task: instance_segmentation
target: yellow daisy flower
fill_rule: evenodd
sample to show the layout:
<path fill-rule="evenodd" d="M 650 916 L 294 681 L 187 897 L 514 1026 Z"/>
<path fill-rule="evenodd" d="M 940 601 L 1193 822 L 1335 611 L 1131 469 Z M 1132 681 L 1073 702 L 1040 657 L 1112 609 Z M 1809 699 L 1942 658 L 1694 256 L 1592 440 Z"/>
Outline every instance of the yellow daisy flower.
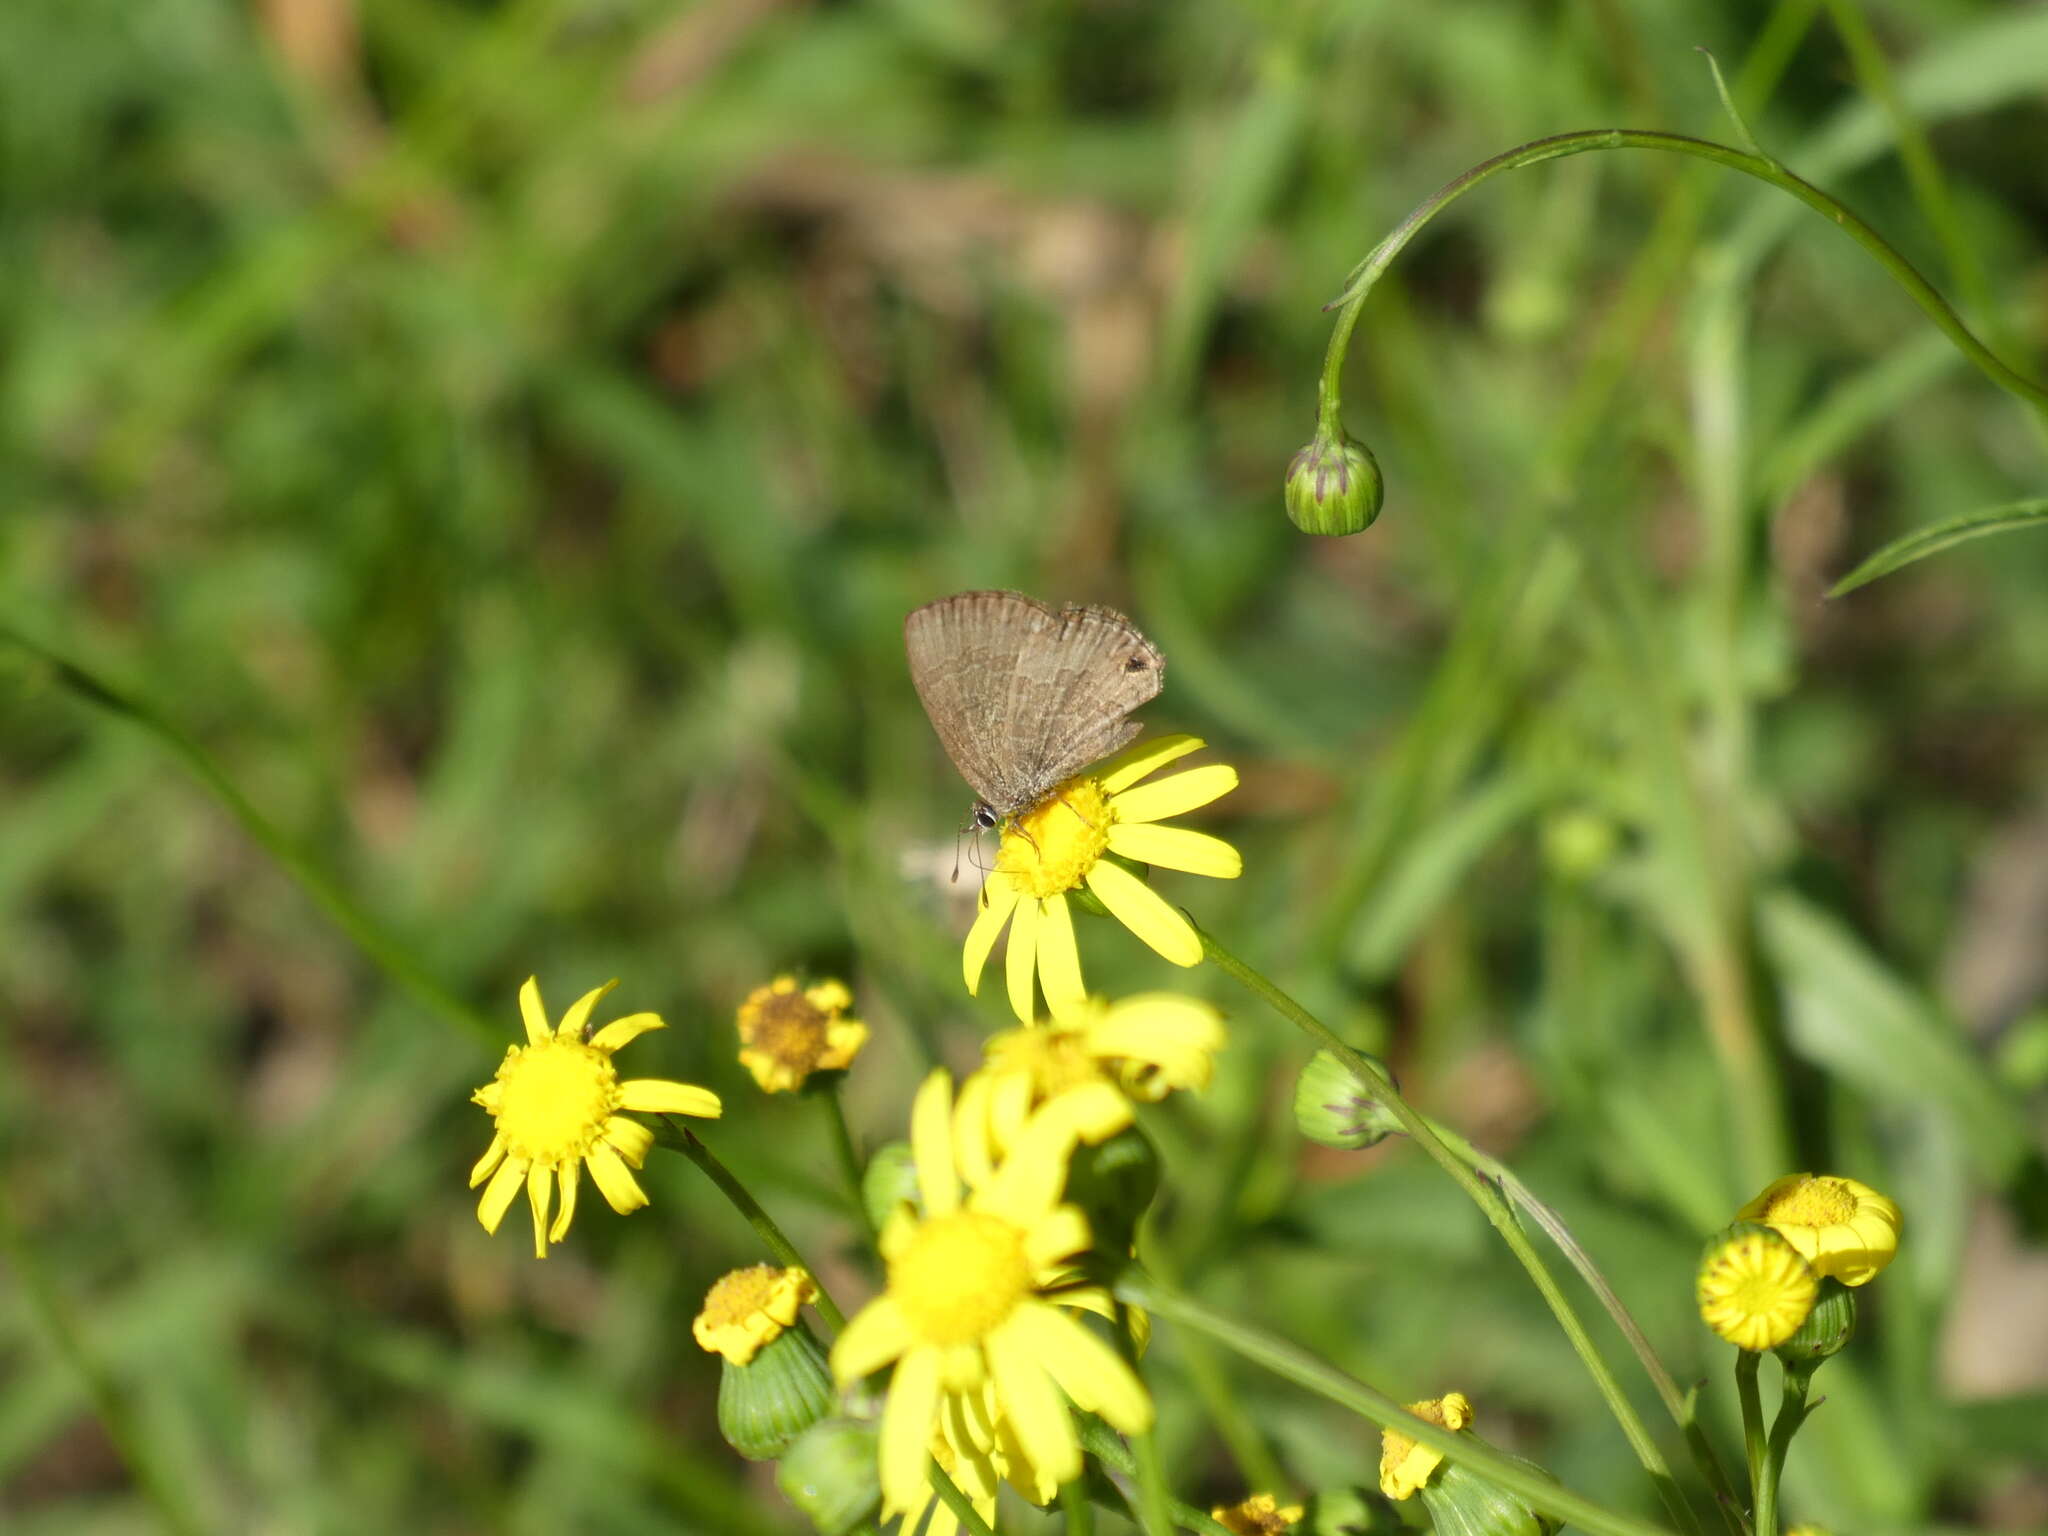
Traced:
<path fill-rule="evenodd" d="M 1727 1230 L 1709 1245 L 1698 1273 L 1696 1296 L 1703 1321 L 1722 1338 L 1744 1350 L 1758 1352 L 1776 1347 L 1795 1333 L 1813 1309 L 1820 1278 L 1791 1242 L 1769 1227 L 1745 1221 Z"/>
<path fill-rule="evenodd" d="M 930 1453 L 982 1516 L 992 1523 L 1001 1481 L 1008 1481 L 1030 1502 L 1044 1507 L 1057 1495 L 1058 1484 L 1033 1466 L 1003 1414 L 990 1379 L 974 1392 L 941 1391 Z M 923 1495 L 901 1511 L 884 1498 L 882 1520 L 903 1513 L 902 1531 L 916 1531 L 926 1508 L 932 1511 L 922 1536 L 952 1536 L 959 1528 L 958 1519 L 931 1486 L 927 1467 Z"/>
<path fill-rule="evenodd" d="M 1303 1505 L 1280 1506 L 1272 1494 L 1256 1494 L 1231 1506 L 1217 1506 L 1211 1509 L 1211 1518 L 1237 1536 L 1281 1536 L 1300 1522 L 1306 1512 Z"/>
<path fill-rule="evenodd" d="M 1380 1467 L 1380 1484 L 1383 1495 L 1397 1501 L 1410 1497 L 1427 1482 L 1444 1460 L 1443 1453 L 1421 1444 L 1399 1429 L 1387 1428 L 1382 1431 L 1382 1455 Z M 1470 1402 L 1463 1394 L 1454 1392 L 1440 1398 L 1406 1404 L 1407 1411 L 1431 1423 L 1453 1431 L 1463 1430 L 1474 1421 Z"/>
<path fill-rule="evenodd" d="M 718 1354 L 735 1365 L 748 1365 L 760 1349 L 796 1322 L 801 1307 L 816 1297 L 816 1284 L 803 1269 L 760 1264 L 727 1273 L 713 1284 L 691 1329 L 696 1342 L 707 1352 Z"/>
<path fill-rule="evenodd" d="M 1113 1004 L 1094 998 L 1083 1001 L 1064 1019 L 997 1033 L 984 1046 L 984 1065 L 962 1084 L 956 1116 L 957 1152 L 970 1177 L 985 1176 L 1032 1114 L 1068 1091 L 1093 1084 L 1111 1085 L 1130 1097 L 1153 1103 L 1175 1089 L 1203 1089 L 1211 1080 L 1214 1055 L 1225 1043 L 1220 1011 L 1210 1004 L 1181 995 L 1161 992 L 1137 995 Z M 1127 1110 L 1120 1124 L 1101 1127 L 1109 1135 L 1129 1121 Z"/>
<path fill-rule="evenodd" d="M 619 1080 L 612 1054 L 644 1032 L 665 1026 L 657 1014 L 641 1011 L 613 1021 L 584 1039 L 595 1004 L 618 983 L 614 980 L 581 996 L 565 1013 L 558 1028 L 550 1029 L 535 978 L 528 978 L 518 994 L 528 1044 L 510 1046 L 492 1081 L 471 1095 L 497 1122 L 492 1143 L 470 1173 L 471 1189 L 489 1180 L 479 1201 L 478 1216 L 486 1231 L 494 1234 L 523 1184 L 533 1213 L 536 1256 L 546 1257 L 547 1243 L 564 1239 L 575 1210 L 580 1168 L 585 1165 L 611 1208 L 624 1215 L 648 1203 L 634 1175 L 654 1142 L 651 1130 L 617 1112 L 672 1113 L 715 1119 L 723 1111 L 718 1096 L 705 1088 L 659 1079 Z M 550 1226 L 549 1211 L 559 1189 L 560 1207 Z"/>
<path fill-rule="evenodd" d="M 854 999 L 844 983 L 828 980 L 800 990 L 794 977 L 782 976 L 752 991 L 738 1009 L 737 1023 L 741 1044 L 739 1059 L 766 1093 L 799 1090 L 814 1071 L 847 1069 L 866 1042 L 870 1031 L 860 1020 L 844 1017 Z"/>
<path fill-rule="evenodd" d="M 1068 1292 L 1048 1293 L 1064 1279 L 1066 1261 L 1090 1245 L 1089 1222 L 1078 1208 L 1060 1203 L 1069 1157 L 1081 1132 L 1128 1107 L 1108 1087 L 1065 1094 L 1018 1134 L 1005 1160 L 985 1180 L 964 1182 L 954 1153 L 953 1088 L 943 1068 L 925 1081 L 913 1106 L 911 1137 L 923 1206 L 922 1218 L 900 1207 L 881 1235 L 887 1290 L 853 1318 L 832 1349 L 831 1367 L 843 1386 L 894 1363 L 881 1429 L 879 1478 L 891 1507 L 910 1510 L 928 1492 L 924 1471 L 935 1431 L 989 1388 L 997 1417 L 1035 1479 L 1053 1487 L 1079 1476 L 1083 1455 L 1064 1398 L 1129 1433 L 1149 1428 L 1154 1410 L 1146 1390 L 1115 1349 L 1061 1309 L 1075 1300 Z"/>
<path fill-rule="evenodd" d="M 1038 804 L 1005 822 L 994 869 L 983 883 L 980 912 L 965 941 L 962 966 L 969 994 L 977 993 L 982 972 L 999 934 L 1009 926 L 1005 981 L 1014 1011 L 1026 1023 L 1035 1018 L 1034 979 L 1057 1017 L 1085 998 L 1068 894 L 1085 886 L 1122 923 L 1167 960 L 1190 967 L 1201 960 L 1200 938 L 1183 914 L 1108 853 L 1143 864 L 1230 879 L 1242 873 L 1242 857 L 1228 842 L 1206 834 L 1158 823 L 1209 803 L 1236 787 L 1238 775 L 1230 765 L 1208 764 L 1144 785 L 1140 781 L 1205 744 L 1191 736 L 1175 735 L 1139 742 L 1086 774 L 1067 780 Z"/>
<path fill-rule="evenodd" d="M 1819 1274 L 1855 1288 L 1876 1277 L 1895 1257 L 1902 1221 L 1898 1205 L 1868 1186 L 1848 1178 L 1797 1173 L 1775 1181 L 1738 1211 L 1736 1219 L 1760 1222 L 1779 1231 Z"/>

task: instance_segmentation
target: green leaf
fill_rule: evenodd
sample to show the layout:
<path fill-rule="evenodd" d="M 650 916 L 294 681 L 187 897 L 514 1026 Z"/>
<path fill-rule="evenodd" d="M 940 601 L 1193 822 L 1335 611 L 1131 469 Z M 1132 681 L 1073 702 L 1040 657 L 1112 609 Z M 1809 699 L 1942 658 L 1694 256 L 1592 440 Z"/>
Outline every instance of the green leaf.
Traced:
<path fill-rule="evenodd" d="M 1912 532 L 1882 547 L 1832 586 L 1827 594 L 1831 598 L 1840 596 L 1925 557 L 1974 538 L 2028 526 L 2048 526 L 2048 499 L 2038 498 L 1959 515 Z"/>

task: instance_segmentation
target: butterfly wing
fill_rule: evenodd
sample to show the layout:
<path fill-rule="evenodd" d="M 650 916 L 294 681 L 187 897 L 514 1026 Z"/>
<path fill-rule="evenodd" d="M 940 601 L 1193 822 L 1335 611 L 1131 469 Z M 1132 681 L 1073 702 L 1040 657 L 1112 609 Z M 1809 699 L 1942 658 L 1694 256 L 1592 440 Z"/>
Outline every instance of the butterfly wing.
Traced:
<path fill-rule="evenodd" d="M 1161 692 L 1164 670 L 1163 656 L 1122 613 L 1097 605 L 1068 605 L 1046 616 L 1052 631 L 1036 649 L 1037 665 L 1021 668 L 1013 684 L 1012 718 L 1019 738 L 1013 741 L 1018 787 L 1025 803 L 1036 800 L 1064 779 L 1119 749 L 1143 730 L 1128 714 Z"/>

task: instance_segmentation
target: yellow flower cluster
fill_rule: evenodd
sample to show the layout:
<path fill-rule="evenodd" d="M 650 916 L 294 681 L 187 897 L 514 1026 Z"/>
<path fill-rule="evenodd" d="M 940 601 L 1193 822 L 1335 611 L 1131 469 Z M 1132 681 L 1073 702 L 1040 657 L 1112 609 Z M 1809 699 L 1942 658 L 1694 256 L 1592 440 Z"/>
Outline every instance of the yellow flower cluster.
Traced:
<path fill-rule="evenodd" d="M 1894 1202 L 1858 1181 L 1837 1176 L 1797 1174 L 1778 1179 L 1736 1212 L 1736 1223 L 1710 1243 L 1697 1278 L 1697 1300 L 1703 1321 L 1722 1338 L 1751 1353 L 1776 1348 L 1794 1336 L 1812 1312 L 1825 1279 L 1853 1288 L 1868 1283 L 1892 1261 L 1898 1244 L 1902 1215 Z"/>

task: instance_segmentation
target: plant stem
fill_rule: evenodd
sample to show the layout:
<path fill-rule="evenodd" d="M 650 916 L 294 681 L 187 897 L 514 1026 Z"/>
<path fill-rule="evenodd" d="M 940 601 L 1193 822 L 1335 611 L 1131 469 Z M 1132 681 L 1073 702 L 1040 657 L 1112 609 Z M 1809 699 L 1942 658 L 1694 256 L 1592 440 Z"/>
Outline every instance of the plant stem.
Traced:
<path fill-rule="evenodd" d="M 1778 1490 L 1784 1462 L 1791 1442 L 1809 1411 L 1807 1395 L 1811 1375 L 1807 1370 L 1788 1368 L 1785 1372 L 1781 1404 L 1772 1426 L 1756 1488 L 1755 1536 L 1778 1536 Z"/>
<path fill-rule="evenodd" d="M 1503 1456 L 1472 1436 L 1449 1431 L 1412 1414 L 1391 1397 L 1327 1364 L 1317 1355 L 1228 1318 L 1187 1297 L 1165 1289 L 1133 1268 L 1117 1284 L 1117 1296 L 1186 1328 L 1200 1331 L 1263 1367 L 1357 1413 L 1384 1428 L 1395 1428 L 1492 1482 L 1522 1497 L 1533 1509 L 1602 1536 L 1671 1536 L 1662 1527 L 1610 1510 L 1568 1490 L 1525 1463 Z"/>
<path fill-rule="evenodd" d="M 1738 1352 L 1734 1373 L 1742 1420 L 1745 1455 L 1753 1507 L 1765 1450 L 1766 1438 L 1758 1379 L 1761 1356 L 1759 1352 L 1744 1350 Z"/>
<path fill-rule="evenodd" d="M 827 1292 L 818 1276 L 775 1222 L 738 1179 L 693 1132 L 674 1115 L 661 1115 L 657 1128 L 657 1141 L 683 1153 L 704 1173 L 753 1228 L 765 1246 L 783 1266 L 800 1268 L 810 1275 L 816 1287 L 815 1308 L 834 1333 L 845 1327 L 845 1317 Z"/>
<path fill-rule="evenodd" d="M 936 1495 L 960 1521 L 962 1528 L 976 1536 L 996 1536 L 994 1531 L 936 1460 L 928 1461 L 927 1475 Z"/>
<path fill-rule="evenodd" d="M 1876 231 L 1840 202 L 1772 160 L 1712 141 L 1651 130 L 1601 129 L 1561 134 L 1522 144 L 1464 172 L 1419 205 L 1357 265 L 1343 293 L 1327 307 L 1341 307 L 1328 349 L 1319 388 L 1319 426 L 1339 425 L 1339 376 L 1359 310 L 1373 285 L 1420 230 L 1450 203 L 1500 172 L 1587 152 L 1629 148 L 1657 150 L 1696 157 L 1748 175 L 1784 190 L 1822 214 L 1865 248 L 1972 364 L 1995 384 L 2048 414 L 2048 390 L 2014 371 L 1977 339 L 1936 289 Z"/>
<path fill-rule="evenodd" d="M 1084 1452 L 1106 1467 L 1130 1477 L 1135 1475 L 1137 1464 L 1129 1445 L 1094 1414 L 1080 1414 L 1076 1419 Z M 1175 1500 L 1169 1506 L 1173 1521 L 1179 1529 L 1201 1533 L 1205 1536 L 1232 1536 L 1231 1532 L 1213 1517 L 1196 1508 Z M 1129 1515 L 1128 1508 L 1118 1508 L 1119 1513 Z"/>
<path fill-rule="evenodd" d="M 1139 1513 L 1141 1527 L 1147 1536 L 1171 1536 L 1174 1528 L 1171 1499 L 1153 1431 L 1148 1430 L 1128 1436 L 1133 1453 L 1139 1492 Z"/>
<path fill-rule="evenodd" d="M 870 1249 L 878 1250 L 879 1238 L 863 1195 L 863 1166 L 845 1113 L 838 1077 L 836 1073 L 829 1089 L 817 1096 L 824 1100 L 836 1155 L 848 1189 L 856 1219 Z"/>
<path fill-rule="evenodd" d="M 1204 1409 L 1231 1456 L 1248 1489 L 1278 1491 L 1287 1479 L 1266 1439 L 1239 1398 L 1233 1394 L 1226 1372 L 1207 1340 L 1192 1335 L 1183 1341 L 1182 1354 L 1189 1378 Z M 1184 1281 L 1177 1264 L 1161 1242 L 1148 1241 L 1143 1248 L 1145 1266 L 1165 1283 L 1178 1288 Z"/>
<path fill-rule="evenodd" d="M 1061 1485 L 1060 1499 L 1065 1525 L 1066 1536 L 1094 1536 L 1094 1506 L 1081 1479 L 1076 1479 Z"/>

